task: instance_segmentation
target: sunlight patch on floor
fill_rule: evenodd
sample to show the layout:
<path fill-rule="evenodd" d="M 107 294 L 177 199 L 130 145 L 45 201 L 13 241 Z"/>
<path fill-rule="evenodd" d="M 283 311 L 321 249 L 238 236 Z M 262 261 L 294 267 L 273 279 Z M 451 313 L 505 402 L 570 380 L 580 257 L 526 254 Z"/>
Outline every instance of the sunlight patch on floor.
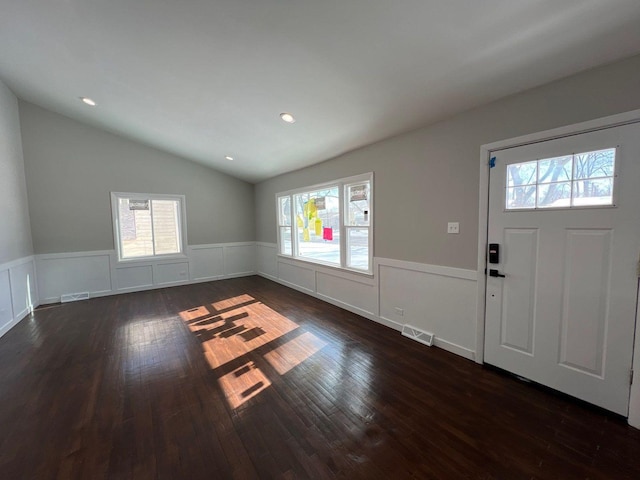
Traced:
<path fill-rule="evenodd" d="M 179 313 L 180 317 L 185 321 L 189 321 L 192 320 L 209 315 L 210 313 L 206 306 L 200 306 L 187 310 L 183 311 Z"/>
<path fill-rule="evenodd" d="M 235 307 L 247 303 L 256 302 L 256 300 L 251 296 L 246 294 L 215 302 L 210 305 L 215 309 L 213 310 L 219 311 Z"/>
<path fill-rule="evenodd" d="M 298 325 L 260 302 L 256 302 L 226 311 L 220 314 L 215 314 L 189 321 L 189 328 L 201 341 L 208 360 L 212 369 L 220 367 L 298 328 Z"/>
<path fill-rule="evenodd" d="M 306 360 L 327 345 L 327 344 L 308 331 L 265 354 L 264 357 L 279 374 L 283 375 Z"/>
<path fill-rule="evenodd" d="M 245 294 L 182 311 L 179 315 L 201 342 L 204 355 L 212 370 L 216 370 L 226 366 L 218 380 L 231 408 L 235 409 L 270 386 L 271 382 L 260 368 L 250 361 L 228 373 L 229 368 L 233 368 L 239 363 L 229 364 L 235 361 L 242 362 L 245 355 L 265 345 L 268 351 L 262 356 L 274 369 L 278 374 L 283 375 L 309 358 L 328 344 L 309 332 L 301 333 L 285 343 L 280 338 L 298 329 L 299 325 L 249 295 Z"/>
<path fill-rule="evenodd" d="M 260 369 L 256 367 L 252 361 L 219 378 L 218 381 L 231 408 L 236 409 L 248 400 L 254 397 L 271 385 L 270 381 Z"/>

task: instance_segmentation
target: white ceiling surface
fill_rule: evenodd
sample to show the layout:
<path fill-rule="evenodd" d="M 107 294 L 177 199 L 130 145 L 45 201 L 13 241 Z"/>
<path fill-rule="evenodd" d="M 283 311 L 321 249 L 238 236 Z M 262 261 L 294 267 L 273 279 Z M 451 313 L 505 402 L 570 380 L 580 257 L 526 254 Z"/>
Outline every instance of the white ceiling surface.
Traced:
<path fill-rule="evenodd" d="M 118 133 L 253 182 L 322 161 L 358 147 L 422 126 L 475 106 L 541 84 L 640 52 L 640 0 L 133 0 L 0 0 L 0 78 L 21 98 L 73 118 Z M 299 121 L 292 125 L 281 122 L 278 114 L 291 111 Z M 83 95 L 97 100 L 98 108 L 87 107 L 77 99 Z"/>

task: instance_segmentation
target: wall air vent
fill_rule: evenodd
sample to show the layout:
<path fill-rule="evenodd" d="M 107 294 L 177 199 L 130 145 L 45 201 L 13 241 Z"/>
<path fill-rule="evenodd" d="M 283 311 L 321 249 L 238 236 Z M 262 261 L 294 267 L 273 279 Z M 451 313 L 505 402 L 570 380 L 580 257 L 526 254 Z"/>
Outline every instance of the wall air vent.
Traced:
<path fill-rule="evenodd" d="M 61 303 L 64 303 L 76 301 L 89 299 L 90 297 L 88 292 L 83 292 L 79 293 L 65 294 L 61 296 Z"/>
<path fill-rule="evenodd" d="M 434 338 L 434 334 L 423 330 L 413 326 L 405 324 L 402 329 L 402 335 L 406 337 L 410 338 L 430 347 L 433 343 Z"/>

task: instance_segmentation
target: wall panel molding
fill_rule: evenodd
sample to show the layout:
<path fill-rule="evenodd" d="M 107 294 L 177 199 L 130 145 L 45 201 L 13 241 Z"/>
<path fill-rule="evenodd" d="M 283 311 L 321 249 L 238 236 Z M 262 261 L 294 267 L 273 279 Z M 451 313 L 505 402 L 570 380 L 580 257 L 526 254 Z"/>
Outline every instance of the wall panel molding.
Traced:
<path fill-rule="evenodd" d="M 89 292 L 95 296 L 109 294 L 113 289 L 112 274 L 111 259 L 115 252 L 108 250 L 101 251 L 81 252 L 70 252 L 55 254 L 41 254 L 35 256 L 36 262 L 37 276 L 41 302 L 43 304 L 60 302 L 60 295 L 83 292 Z"/>
<path fill-rule="evenodd" d="M 36 266 L 34 256 L 28 256 L 5 263 L 0 265 L 0 337 L 6 333 L 39 305 L 38 288 L 36 274 Z"/>
<path fill-rule="evenodd" d="M 255 274 L 255 256 L 256 246 L 254 242 L 231 243 L 198 245 L 189 246 L 185 256 L 159 259 L 118 262 L 116 250 L 47 254 L 35 255 L 38 274 L 38 284 L 41 295 L 41 303 L 58 303 L 62 295 L 87 292 L 90 297 L 95 297 L 153 289 L 251 275 Z"/>
<path fill-rule="evenodd" d="M 434 345 L 471 360 L 475 360 L 475 332 L 477 271 L 383 258 L 374 258 L 374 275 L 363 275 L 278 255 L 277 244 L 258 242 L 256 246 L 256 268 L 259 275 L 327 302 L 399 331 L 405 323 L 432 332 L 435 336 Z"/>

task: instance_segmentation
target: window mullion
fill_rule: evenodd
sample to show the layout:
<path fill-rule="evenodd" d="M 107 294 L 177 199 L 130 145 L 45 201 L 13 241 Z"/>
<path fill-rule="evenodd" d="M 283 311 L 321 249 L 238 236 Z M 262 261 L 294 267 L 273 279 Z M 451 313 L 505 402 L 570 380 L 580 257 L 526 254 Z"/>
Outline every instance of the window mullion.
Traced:
<path fill-rule="evenodd" d="M 177 237 L 176 241 L 179 248 L 179 252 L 184 253 L 187 245 L 183 245 L 182 238 L 183 238 L 182 223 L 182 217 L 181 204 L 177 203 L 175 207 L 175 221 L 177 228 Z"/>
<path fill-rule="evenodd" d="M 290 230 L 291 254 L 292 257 L 295 257 L 296 253 L 296 247 L 294 243 L 294 238 L 296 235 L 297 223 L 295 219 L 295 208 L 293 195 L 289 195 L 289 200 L 290 226 L 289 224 Z"/>
<path fill-rule="evenodd" d="M 151 231 L 151 240 L 153 255 L 155 256 L 156 254 L 155 241 L 155 231 L 153 212 L 153 201 L 150 197 L 149 202 L 150 213 Z"/>
<path fill-rule="evenodd" d="M 176 245 L 178 248 L 179 253 L 184 253 L 184 247 L 180 239 L 182 238 L 181 214 L 180 211 L 180 203 L 174 205 L 174 223 L 176 226 Z"/>
<path fill-rule="evenodd" d="M 298 236 L 297 213 L 297 208 L 298 196 L 295 194 L 291 194 L 291 202 L 292 214 L 291 221 L 292 227 L 291 225 L 292 230 L 291 234 L 292 238 L 292 257 L 297 258 L 299 254 L 298 241 Z"/>
<path fill-rule="evenodd" d="M 536 162 L 536 174 L 534 198 L 534 208 L 538 208 L 539 189 L 540 167 L 540 161 L 539 158 Z"/>
<path fill-rule="evenodd" d="M 570 195 L 570 201 L 569 203 L 570 207 L 574 207 L 574 196 L 575 174 L 575 153 L 572 154 L 571 167 L 570 188 L 571 188 Z"/>
<path fill-rule="evenodd" d="M 286 197 L 278 197 L 278 238 L 280 239 L 280 243 L 278 246 L 278 251 L 283 255 L 287 255 L 293 257 L 295 256 L 295 248 L 293 242 L 294 233 L 293 229 L 298 227 L 293 217 L 295 210 L 293 202 L 294 202 L 294 195 L 289 195 Z M 282 214 L 281 207 L 282 209 L 281 198 L 288 198 L 289 210 L 288 214 L 289 216 L 289 242 L 291 245 L 291 253 L 288 254 L 284 252 L 285 239 L 283 238 L 282 231 L 287 227 L 286 223 L 282 221 Z"/>
<path fill-rule="evenodd" d="M 340 236 L 340 264 L 342 268 L 345 268 L 347 264 L 346 259 L 347 230 L 345 224 L 345 212 L 349 206 L 345 204 L 347 195 L 345 194 L 346 186 L 341 182 L 338 189 L 339 195 L 339 214 Z"/>
<path fill-rule="evenodd" d="M 118 242 L 118 249 L 119 247 L 118 254 L 119 258 L 121 258 L 124 250 L 123 243 L 123 236 L 121 231 L 120 208 L 120 197 L 114 195 L 113 200 L 112 207 L 115 211 L 114 221 L 115 227 L 115 232 Z"/>

